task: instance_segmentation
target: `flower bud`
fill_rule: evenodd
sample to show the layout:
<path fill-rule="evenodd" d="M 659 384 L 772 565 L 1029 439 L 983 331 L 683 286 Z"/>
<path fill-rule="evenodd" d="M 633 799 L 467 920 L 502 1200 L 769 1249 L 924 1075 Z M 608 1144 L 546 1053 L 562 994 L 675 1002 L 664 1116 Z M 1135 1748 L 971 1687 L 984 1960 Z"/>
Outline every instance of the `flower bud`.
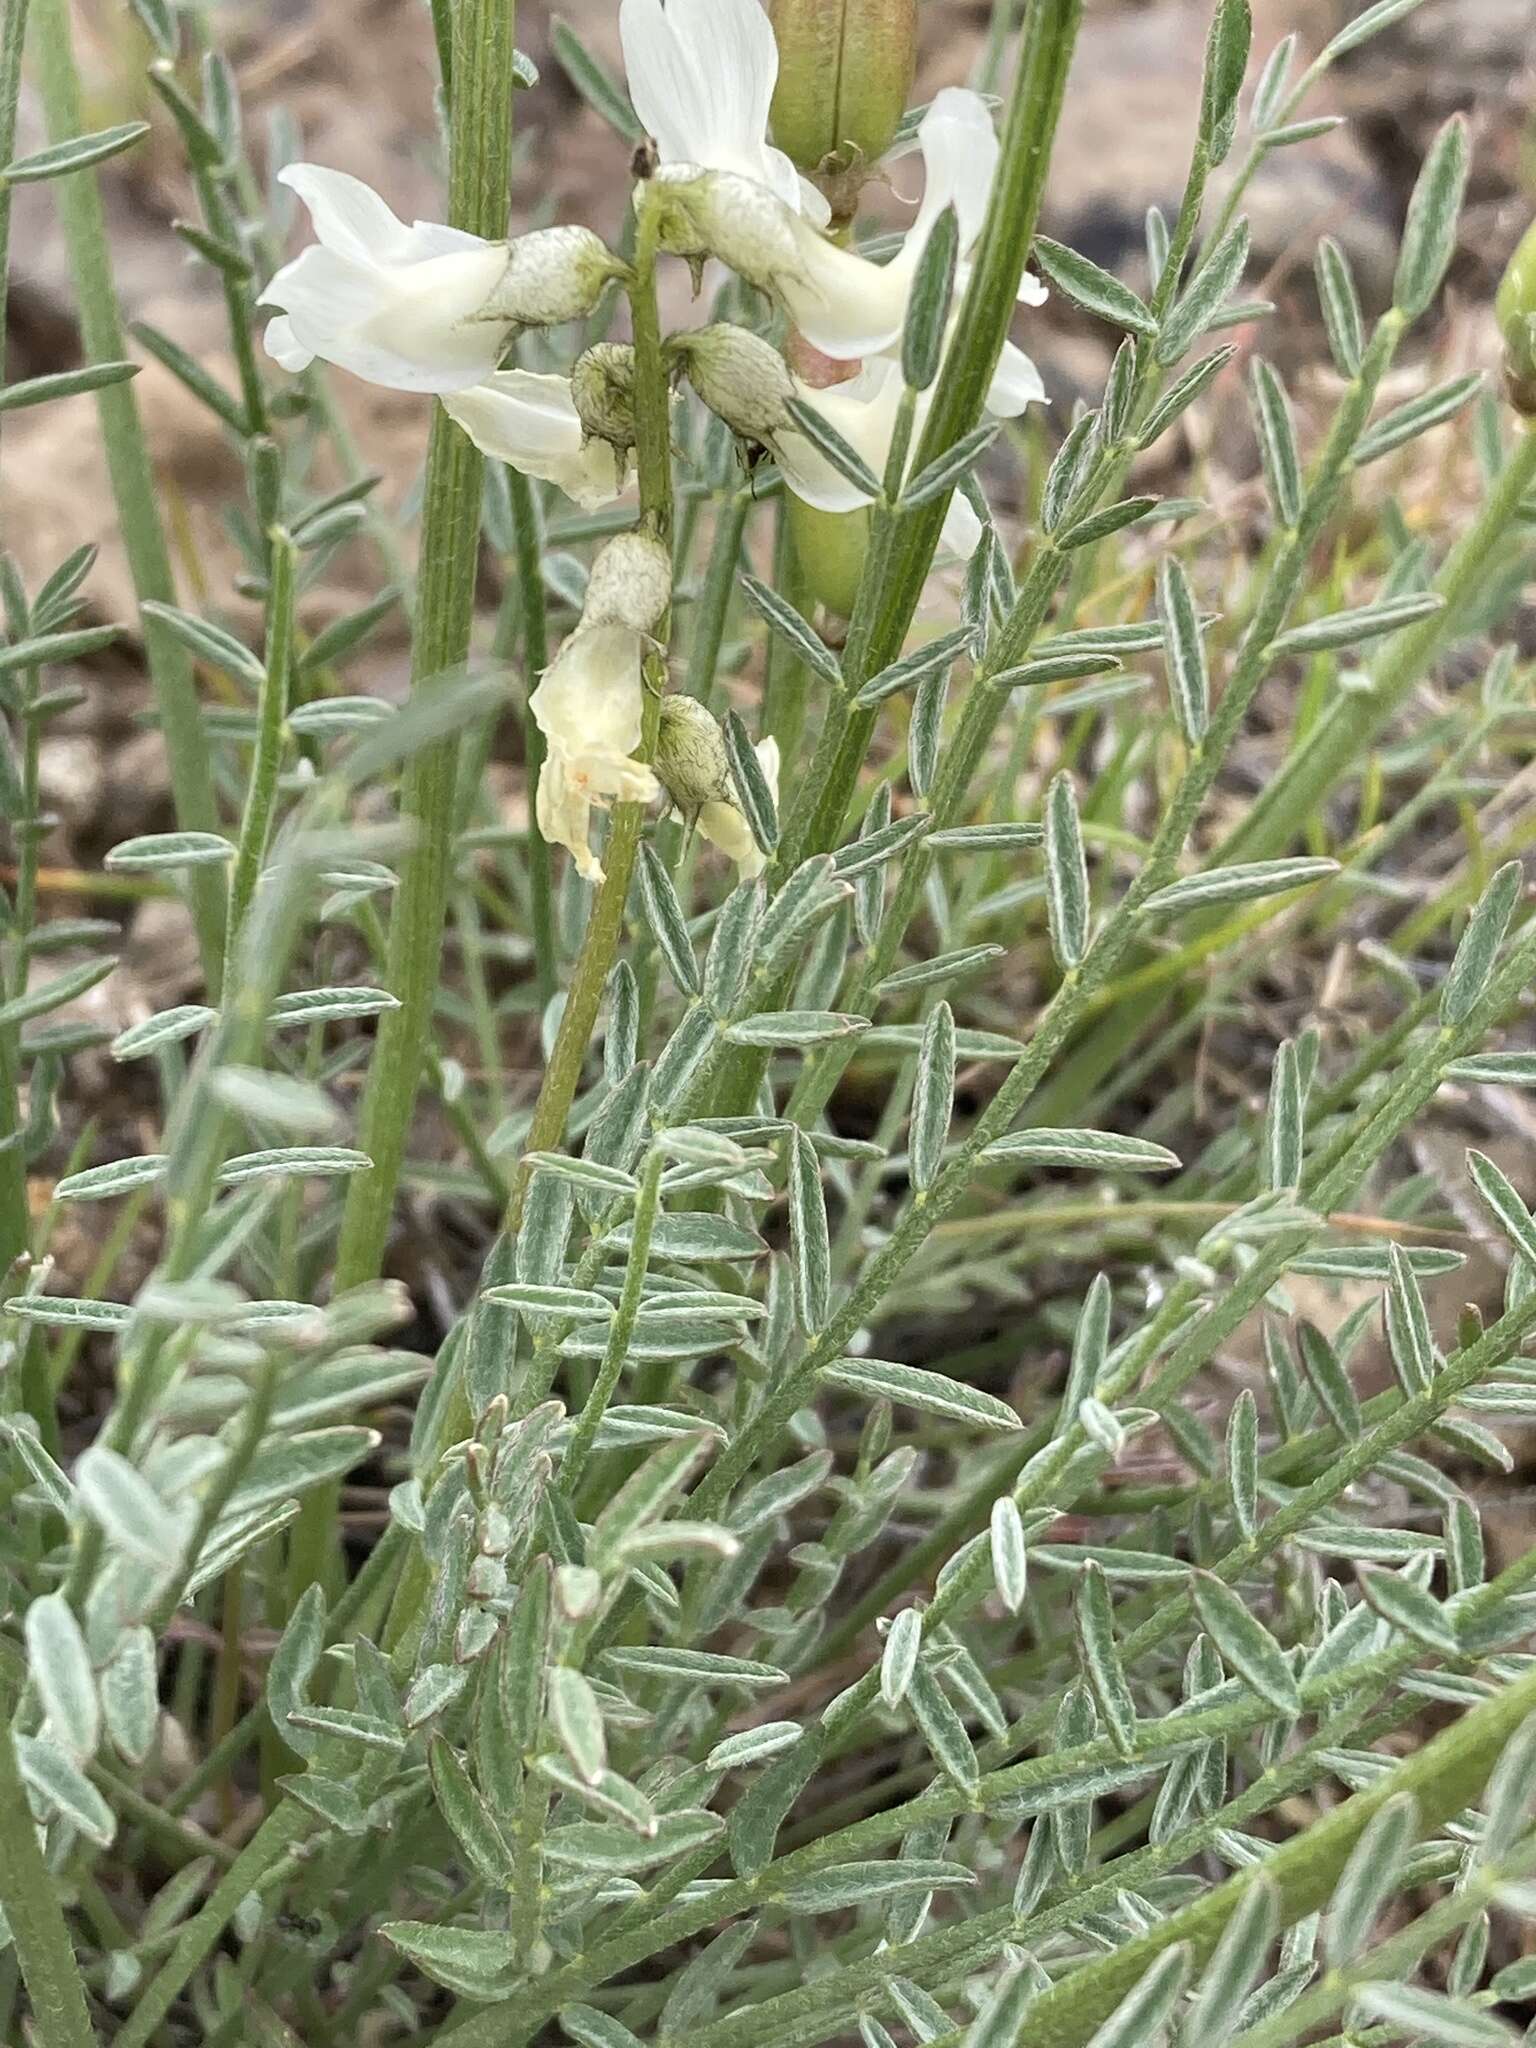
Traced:
<path fill-rule="evenodd" d="M 511 323 L 518 328 L 551 326 L 590 316 L 609 280 L 626 275 L 626 267 L 594 231 L 576 224 L 538 230 L 510 241 L 507 267 L 480 318 Z"/>
<path fill-rule="evenodd" d="M 653 632 L 667 612 L 672 593 L 672 561 L 669 549 L 646 533 L 636 530 L 617 535 L 600 550 L 592 565 L 581 617 L 582 628 L 618 625 L 645 636 Z"/>
<path fill-rule="evenodd" d="M 805 173 L 822 177 L 837 216 L 851 216 L 858 181 L 892 143 L 912 87 L 916 61 L 916 0 L 772 0 L 769 9 L 781 57 L 771 116 L 774 140 Z M 836 189 L 852 174 L 855 182 L 850 193 Z"/>
<path fill-rule="evenodd" d="M 1523 237 L 1509 263 L 1495 299 L 1495 311 L 1505 348 L 1504 365 L 1506 386 L 1513 406 L 1526 417 L 1536 416 L 1536 224 L 1532 225 Z"/>
<path fill-rule="evenodd" d="M 671 693 L 661 700 L 659 730 L 653 765 L 677 810 L 690 820 L 706 805 L 729 797 L 731 790 L 730 766 L 725 741 L 718 722 L 701 701 L 685 693 Z"/>
<path fill-rule="evenodd" d="M 673 358 L 707 407 L 744 439 L 766 443 L 788 423 L 788 402 L 795 394 L 794 381 L 782 356 L 768 341 L 738 326 L 723 322 L 674 335 L 667 346 Z"/>
<path fill-rule="evenodd" d="M 869 542 L 870 515 L 867 507 L 845 512 L 825 511 L 788 494 L 784 501 L 799 569 L 810 594 L 829 611 L 847 619 L 853 612 Z"/>
<path fill-rule="evenodd" d="M 586 350 L 577 360 L 571 372 L 571 395 L 582 427 L 584 440 L 603 440 L 613 448 L 622 472 L 628 453 L 636 444 L 634 405 L 635 355 L 633 345 L 621 343 L 599 343 Z"/>

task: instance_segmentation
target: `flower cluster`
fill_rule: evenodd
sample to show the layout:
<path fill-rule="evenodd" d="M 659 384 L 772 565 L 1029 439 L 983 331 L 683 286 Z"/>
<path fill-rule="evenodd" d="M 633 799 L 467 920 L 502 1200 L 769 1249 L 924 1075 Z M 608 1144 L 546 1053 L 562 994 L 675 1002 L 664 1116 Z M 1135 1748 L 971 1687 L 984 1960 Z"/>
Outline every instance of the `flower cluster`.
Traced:
<path fill-rule="evenodd" d="M 744 441 L 766 447 L 806 515 L 857 515 L 869 504 L 794 421 L 797 402 L 819 413 L 877 477 L 886 473 L 904 391 L 898 349 L 923 251 L 937 221 L 954 208 L 962 273 L 980 235 L 999 153 L 990 113 L 979 95 L 953 87 L 939 92 L 915 132 L 924 180 L 914 219 L 889 260 L 877 263 L 828 233 L 829 201 L 803 170 L 827 169 L 826 185 L 844 195 L 873 141 L 867 125 L 835 156 L 800 168 L 768 138 L 780 62 L 772 23 L 756 0 L 620 0 L 620 29 L 632 101 L 655 146 L 655 169 L 636 195 L 651 210 L 658 246 L 695 266 L 718 259 L 769 299 L 788 327 L 786 350 L 742 328 L 720 323 L 669 337 L 669 364 Z M 403 224 L 370 188 L 341 172 L 298 163 L 281 174 L 309 209 L 317 240 L 271 279 L 262 301 L 280 310 L 265 334 L 268 352 L 293 371 L 319 358 L 386 387 L 435 395 L 480 450 L 594 508 L 618 498 L 630 484 L 632 355 L 621 343 L 589 348 L 566 377 L 501 366 L 509 347 L 522 332 L 587 318 L 628 266 L 589 228 L 560 225 L 495 243 L 436 223 Z M 586 839 L 591 805 L 655 796 L 655 774 L 634 756 L 640 741 L 640 638 L 656 624 L 600 623 L 585 614 L 533 699 L 552 751 L 539 799 L 539 828 L 573 849 L 584 874 L 601 873 Z M 1007 344 L 986 401 L 995 417 L 1013 417 L 1044 394 L 1032 362 Z M 750 868 L 758 857 L 738 812 L 724 820 L 713 806 L 730 802 L 720 798 L 678 806 Z M 981 530 L 972 506 L 956 495 L 942 537 L 954 554 L 969 556 Z M 1042 288 L 1026 276 L 1020 299 L 1038 303 Z M 915 446 L 931 391 L 918 399 Z M 846 608 L 842 591 L 821 593 L 834 608 Z"/>

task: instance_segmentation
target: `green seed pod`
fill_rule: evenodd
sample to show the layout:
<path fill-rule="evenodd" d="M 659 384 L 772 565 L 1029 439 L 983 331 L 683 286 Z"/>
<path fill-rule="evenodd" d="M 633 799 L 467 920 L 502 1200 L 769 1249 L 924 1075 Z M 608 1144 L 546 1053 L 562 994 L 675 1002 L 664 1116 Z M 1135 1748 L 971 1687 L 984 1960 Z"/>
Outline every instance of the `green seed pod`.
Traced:
<path fill-rule="evenodd" d="M 785 500 L 791 534 L 799 567 L 811 594 L 831 612 L 845 618 L 852 615 L 868 547 L 870 524 L 868 507 L 846 512 L 831 512 L 815 508 L 790 495 Z"/>
<path fill-rule="evenodd" d="M 765 339 L 730 323 L 717 323 L 700 329 L 681 332 L 671 337 L 667 350 L 707 407 L 743 438 L 766 443 L 788 423 L 787 406 L 796 389 L 784 357 Z"/>
<path fill-rule="evenodd" d="M 692 819 L 705 805 L 729 796 L 731 788 L 729 756 L 718 721 L 698 699 L 683 693 L 672 693 L 662 699 L 654 768 L 682 816 Z"/>
<path fill-rule="evenodd" d="M 1496 297 L 1495 310 L 1505 349 L 1504 363 L 1506 386 L 1512 403 L 1523 416 L 1536 416 L 1536 223 L 1527 230 L 1510 260 Z"/>
<path fill-rule="evenodd" d="M 770 11 L 780 53 L 780 71 L 772 106 L 773 139 L 806 174 L 821 176 L 837 217 L 851 215 L 859 181 L 892 143 L 912 87 L 916 61 L 916 0 L 771 0 Z"/>

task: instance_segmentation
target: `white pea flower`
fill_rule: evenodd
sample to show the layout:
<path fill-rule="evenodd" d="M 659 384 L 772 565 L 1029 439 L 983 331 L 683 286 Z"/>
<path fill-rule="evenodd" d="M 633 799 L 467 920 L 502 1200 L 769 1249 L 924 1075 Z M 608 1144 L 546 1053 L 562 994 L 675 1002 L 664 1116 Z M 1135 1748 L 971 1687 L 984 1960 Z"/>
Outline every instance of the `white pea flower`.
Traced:
<path fill-rule="evenodd" d="M 899 364 L 887 356 L 868 358 L 852 379 L 824 388 L 814 388 L 796 380 L 798 397 L 814 408 L 863 459 L 876 478 L 883 478 L 905 389 Z M 846 479 L 802 432 L 792 426 L 775 435 L 771 448 L 787 488 L 805 503 L 823 511 L 846 514 L 872 502 Z M 950 500 L 941 535 L 944 546 L 961 558 L 970 558 L 981 536 L 981 521 L 965 496 L 957 491 Z M 914 447 L 919 439 L 926 402 L 920 400 L 912 438 Z"/>
<path fill-rule="evenodd" d="M 945 88 L 935 98 L 919 127 L 917 141 L 924 165 L 924 187 L 917 213 L 896 254 L 883 266 L 832 242 L 800 234 L 803 277 L 786 280 L 779 289 L 787 314 L 814 346 L 833 358 L 846 359 L 883 351 L 899 341 L 916 275 L 930 233 L 947 206 L 956 208 L 961 261 L 971 252 L 981 233 L 999 152 L 991 115 L 980 96 L 964 88 Z"/>
<path fill-rule="evenodd" d="M 795 374 L 767 340 L 724 322 L 672 337 L 672 354 L 704 402 L 740 436 L 764 444 L 774 455 L 789 491 L 820 511 L 845 514 L 871 501 L 843 477 L 791 419 L 790 402 L 798 399 L 815 409 L 855 448 L 878 479 L 884 476 L 905 386 L 897 359 L 888 355 L 869 358 L 852 376 L 831 385 L 813 385 Z M 995 380 L 989 396 L 998 415 L 1012 417 L 1045 397 L 1035 366 L 1015 350 L 1017 361 Z M 966 499 L 957 495 L 951 502 L 942 536 L 951 551 L 968 557 L 979 538 L 980 526 Z M 934 395 L 922 393 L 914 410 L 914 448 Z"/>
<path fill-rule="evenodd" d="M 605 873 L 590 843 L 591 812 L 619 801 L 650 802 L 660 788 L 650 767 L 633 757 L 642 735 L 644 703 L 644 636 L 622 625 L 581 627 L 568 638 L 531 697 L 530 708 L 549 748 L 537 786 L 537 824 L 545 840 L 568 847 L 583 878 L 601 883 Z"/>
<path fill-rule="evenodd" d="M 318 358 L 387 388 L 433 393 L 461 391 L 490 376 L 512 334 L 527 326 L 558 324 L 590 313 L 607 280 L 624 269 L 593 231 L 575 226 L 544 229 L 512 241 L 490 241 L 438 223 L 403 224 L 371 188 L 347 174 L 311 164 L 292 164 L 278 174 L 310 211 L 318 240 L 273 276 L 260 302 L 280 309 L 264 335 L 267 350 L 284 368 L 298 372 Z"/>
<path fill-rule="evenodd" d="M 651 802 L 661 788 L 651 767 L 635 758 L 644 724 L 644 659 L 651 633 L 664 614 L 670 594 L 671 558 L 665 547 L 641 533 L 618 535 L 595 560 L 580 624 L 567 639 L 530 698 L 530 709 L 549 748 L 537 789 L 537 824 L 545 840 L 568 847 L 583 878 L 601 883 L 604 871 L 590 844 L 591 812 L 618 802 Z"/>
<path fill-rule="evenodd" d="M 588 436 L 576 409 L 569 378 L 515 369 L 495 372 L 468 389 L 443 395 L 442 405 L 483 453 L 526 474 L 553 484 L 587 510 L 611 503 L 630 480 L 632 464 L 619 477 L 612 448 Z"/>
<path fill-rule="evenodd" d="M 714 254 L 776 300 L 801 334 L 823 354 L 842 361 L 878 354 L 898 345 L 920 260 L 932 229 L 946 208 L 954 205 L 959 229 L 960 285 L 982 228 L 1000 151 L 990 114 L 981 96 L 962 88 L 945 88 L 935 97 L 918 130 L 917 144 L 926 171 L 918 212 L 895 257 L 881 265 L 824 237 L 802 215 L 786 205 L 769 180 L 739 167 L 741 153 L 719 152 L 718 163 L 668 156 L 651 187 L 663 211 L 663 244 L 692 259 Z M 1034 369 L 1012 344 L 1006 344 L 989 399 L 991 409 L 1004 415 L 1039 395 Z M 1018 291 L 1021 301 L 1037 305 L 1044 295 L 1038 280 L 1026 274 Z"/>
<path fill-rule="evenodd" d="M 753 881 L 766 867 L 766 858 L 753 836 L 745 816 L 736 803 L 727 798 L 706 802 L 698 811 L 696 822 L 699 833 L 735 861 L 742 881 Z M 757 743 L 754 752 L 776 804 L 778 799 L 780 758 L 777 740 L 770 736 Z"/>
<path fill-rule="evenodd" d="M 740 176 L 766 187 L 789 209 L 823 223 L 830 216 L 826 200 L 767 139 L 770 108 L 779 69 L 778 50 L 771 23 L 758 0 L 665 0 L 621 0 L 619 26 L 631 97 L 637 113 L 656 144 L 661 164 L 684 164 Z"/>

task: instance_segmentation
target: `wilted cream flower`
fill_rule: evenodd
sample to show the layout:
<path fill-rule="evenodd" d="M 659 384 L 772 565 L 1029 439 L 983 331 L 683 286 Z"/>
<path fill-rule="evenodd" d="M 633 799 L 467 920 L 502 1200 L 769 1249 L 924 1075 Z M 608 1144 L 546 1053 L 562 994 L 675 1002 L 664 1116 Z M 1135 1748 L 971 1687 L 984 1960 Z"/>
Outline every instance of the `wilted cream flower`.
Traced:
<path fill-rule="evenodd" d="M 650 636 L 665 614 L 670 595 L 671 563 L 669 551 L 644 533 L 618 535 L 601 550 L 593 564 L 581 620 L 543 676 L 529 703 L 548 748 L 537 791 L 537 823 L 545 840 L 567 846 L 584 878 L 600 883 L 604 871 L 590 844 L 591 812 L 617 802 L 650 802 L 660 791 L 654 770 L 635 757 L 644 727 L 644 659 Z"/>
<path fill-rule="evenodd" d="M 627 627 L 609 626 L 580 627 L 567 640 L 532 695 L 529 706 L 549 749 L 537 787 L 537 823 L 545 840 L 568 847 L 584 879 L 601 883 L 605 872 L 590 843 L 591 812 L 619 801 L 650 802 L 659 791 L 653 770 L 633 756 L 643 734 L 643 637 Z"/>
<path fill-rule="evenodd" d="M 281 310 L 265 331 L 266 350 L 287 370 L 302 371 L 317 357 L 387 388 L 437 393 L 465 390 L 493 372 L 509 338 L 522 328 L 583 317 L 592 310 L 606 283 L 625 269 L 597 235 L 577 225 L 545 229 L 513 241 L 489 241 L 442 224 L 417 222 L 407 227 L 371 188 L 343 172 L 303 163 L 286 166 L 278 175 L 299 196 L 311 214 L 318 240 L 273 276 L 260 301 Z"/>
<path fill-rule="evenodd" d="M 609 281 L 628 275 L 628 268 L 594 231 L 581 225 L 569 224 L 534 231 L 510 240 L 508 266 L 486 310 L 488 318 L 510 320 L 514 331 L 562 324 L 590 316 Z"/>
<path fill-rule="evenodd" d="M 672 800 L 676 814 L 737 862 L 743 880 L 755 879 L 767 864 L 736 798 L 727 748 L 719 723 L 703 702 L 680 692 L 663 699 L 656 760 L 660 778 Z M 779 756 L 777 741 L 770 737 L 758 743 L 754 752 L 776 803 L 778 794 Z"/>
<path fill-rule="evenodd" d="M 747 176 L 683 161 L 663 162 L 640 195 L 656 215 L 660 247 L 700 264 L 709 256 L 717 256 L 749 282 L 771 295 L 779 293 L 781 279 L 801 277 L 804 267 L 798 219 L 768 188 Z M 822 247 L 822 238 L 807 228 L 812 244 Z"/>
<path fill-rule="evenodd" d="M 728 752 L 718 720 L 701 701 L 685 693 L 673 693 L 662 700 L 655 767 L 678 816 L 736 861 L 743 880 L 756 879 L 766 861 L 736 800 Z M 769 736 L 753 749 L 775 802 L 778 795 L 779 755 L 777 741 Z"/>

